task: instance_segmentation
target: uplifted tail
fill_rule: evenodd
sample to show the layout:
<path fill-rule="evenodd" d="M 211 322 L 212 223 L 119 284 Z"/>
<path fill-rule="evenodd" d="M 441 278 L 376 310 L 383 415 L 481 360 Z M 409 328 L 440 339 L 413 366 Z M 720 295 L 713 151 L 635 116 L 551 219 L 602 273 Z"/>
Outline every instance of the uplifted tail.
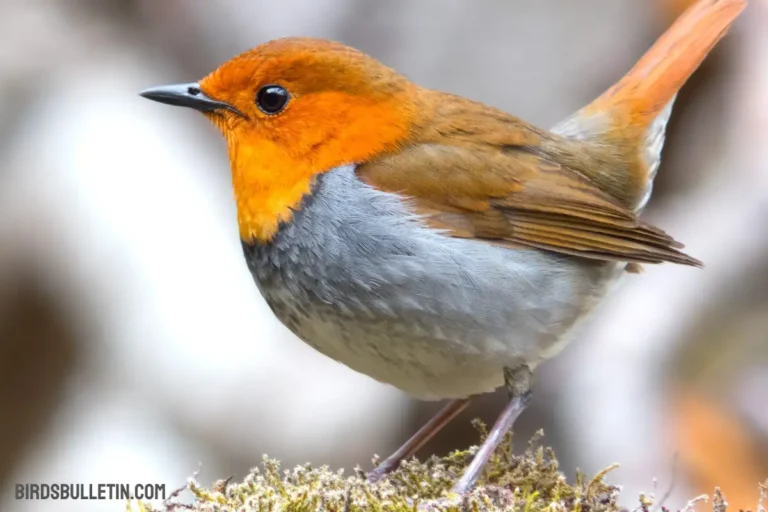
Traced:
<path fill-rule="evenodd" d="M 746 6 L 747 0 L 700 0 L 683 13 L 621 80 L 582 110 L 586 114 L 598 111 L 613 111 L 617 115 L 626 116 L 629 123 L 644 126 L 650 125 L 674 98 L 680 88 L 697 68 Z"/>
<path fill-rule="evenodd" d="M 617 172 L 627 172 L 629 181 L 623 189 L 630 192 L 627 202 L 637 209 L 642 208 L 649 197 L 653 179 L 660 162 L 660 155 L 664 140 L 664 132 L 676 94 L 685 82 L 701 63 L 746 6 L 748 0 L 699 0 L 680 16 L 623 78 L 594 101 L 554 128 L 554 132 L 565 136 L 594 141 L 611 146 L 623 154 L 615 155 L 628 164 L 628 168 Z"/>

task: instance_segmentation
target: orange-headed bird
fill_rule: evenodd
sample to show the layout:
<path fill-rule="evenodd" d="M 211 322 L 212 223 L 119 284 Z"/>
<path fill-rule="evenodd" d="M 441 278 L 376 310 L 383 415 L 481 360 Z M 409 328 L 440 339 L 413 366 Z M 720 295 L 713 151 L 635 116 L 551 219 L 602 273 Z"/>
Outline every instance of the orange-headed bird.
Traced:
<path fill-rule="evenodd" d="M 617 277 L 642 265 L 666 262 L 699 266 L 671 236 L 637 218 L 650 196 L 671 109 L 676 93 L 743 9 L 747 0 L 699 0 L 675 22 L 627 75 L 596 100 L 547 131 L 504 112 L 469 99 L 421 87 L 366 54 L 336 42 L 303 38 L 273 40 L 233 58 L 198 83 L 152 88 L 141 94 L 148 99 L 201 110 L 222 132 L 227 142 L 242 246 L 253 278 L 276 316 L 300 338 L 330 358 L 421 399 L 452 399 L 440 413 L 368 476 L 375 482 L 416 450 L 468 404 L 469 397 L 506 385 L 512 398 L 454 490 L 463 494 L 473 486 L 487 460 L 529 400 L 531 370 L 562 348 L 571 328 L 597 304 Z"/>

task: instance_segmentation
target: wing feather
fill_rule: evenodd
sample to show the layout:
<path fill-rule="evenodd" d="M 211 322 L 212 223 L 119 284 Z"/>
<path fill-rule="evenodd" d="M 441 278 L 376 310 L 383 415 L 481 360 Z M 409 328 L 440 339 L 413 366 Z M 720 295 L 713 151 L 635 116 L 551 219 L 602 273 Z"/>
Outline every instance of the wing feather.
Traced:
<path fill-rule="evenodd" d="M 498 245 L 535 248 L 592 259 L 648 263 L 670 262 L 701 267 L 701 262 L 679 251 L 683 246 L 662 230 L 640 221 L 637 216 L 581 174 L 562 165 L 536 151 L 527 151 L 523 145 L 507 148 L 493 144 L 471 145 L 465 139 L 467 133 L 463 132 L 458 145 L 416 144 L 401 151 L 358 166 L 357 176 L 369 185 L 408 197 L 415 211 L 431 226 L 455 237 L 475 239 Z"/>

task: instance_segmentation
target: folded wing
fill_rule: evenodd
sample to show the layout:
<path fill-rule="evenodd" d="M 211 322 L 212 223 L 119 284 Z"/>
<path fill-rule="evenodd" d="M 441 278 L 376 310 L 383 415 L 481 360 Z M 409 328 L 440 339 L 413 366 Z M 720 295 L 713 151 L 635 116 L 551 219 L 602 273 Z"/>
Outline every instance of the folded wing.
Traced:
<path fill-rule="evenodd" d="M 679 251 L 683 246 L 661 230 L 642 222 L 629 210 L 594 185 L 588 178 L 541 155 L 532 147 L 463 143 L 458 145 L 418 144 L 392 155 L 358 166 L 357 176 L 369 185 L 410 198 L 413 207 L 430 226 L 456 237 L 478 239 L 492 244 L 531 247 L 593 259 L 649 263 L 670 262 L 700 267 L 701 262 Z"/>

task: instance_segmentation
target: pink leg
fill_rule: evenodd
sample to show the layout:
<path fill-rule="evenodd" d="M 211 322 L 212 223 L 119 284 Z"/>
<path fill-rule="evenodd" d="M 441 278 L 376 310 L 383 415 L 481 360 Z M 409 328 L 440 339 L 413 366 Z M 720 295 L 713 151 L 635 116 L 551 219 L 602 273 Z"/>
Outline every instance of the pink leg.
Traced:
<path fill-rule="evenodd" d="M 485 466 L 505 436 L 521 413 L 524 411 L 530 401 L 531 395 L 529 391 L 521 395 L 512 397 L 494 425 L 487 438 L 462 476 L 453 487 L 452 491 L 460 494 L 464 494 L 472 489 L 482 472 Z"/>
<path fill-rule="evenodd" d="M 373 470 L 367 475 L 369 481 L 373 483 L 378 481 L 390 472 L 397 468 L 399 462 L 412 456 L 425 444 L 447 424 L 469 405 L 470 398 L 452 400 L 414 435 L 394 453 L 382 462 Z"/>

